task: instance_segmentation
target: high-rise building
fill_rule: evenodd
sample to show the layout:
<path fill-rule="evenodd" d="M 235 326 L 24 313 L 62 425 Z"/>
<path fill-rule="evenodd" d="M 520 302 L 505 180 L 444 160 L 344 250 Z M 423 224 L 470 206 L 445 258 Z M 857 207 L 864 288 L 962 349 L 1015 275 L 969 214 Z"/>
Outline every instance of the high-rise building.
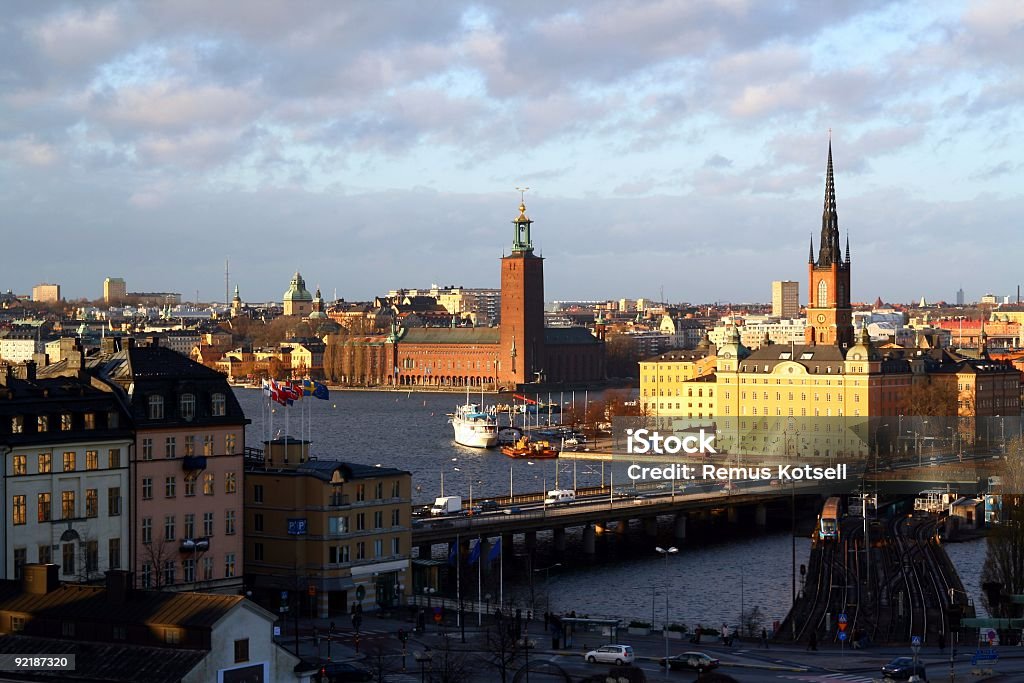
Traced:
<path fill-rule="evenodd" d="M 794 318 L 798 316 L 800 308 L 799 295 L 799 283 L 796 281 L 785 281 L 772 281 L 772 316 L 779 318 Z"/>
<path fill-rule="evenodd" d="M 32 294 L 33 301 L 38 302 L 59 302 L 61 299 L 60 284 L 41 283 L 33 287 Z"/>
<path fill-rule="evenodd" d="M 956 295 L 956 302 L 957 306 L 963 306 L 965 302 L 965 294 L 963 288 L 958 288 Z"/>
<path fill-rule="evenodd" d="M 127 295 L 126 284 L 124 278 L 113 278 L 109 277 L 104 280 L 103 293 L 103 298 L 105 303 L 119 303 L 124 301 Z"/>

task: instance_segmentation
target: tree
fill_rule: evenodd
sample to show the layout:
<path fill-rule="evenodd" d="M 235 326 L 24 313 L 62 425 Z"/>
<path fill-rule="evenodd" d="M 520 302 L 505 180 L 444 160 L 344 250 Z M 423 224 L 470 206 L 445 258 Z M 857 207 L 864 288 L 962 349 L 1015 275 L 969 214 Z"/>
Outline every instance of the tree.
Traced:
<path fill-rule="evenodd" d="M 152 582 L 150 588 L 158 590 L 165 588 L 163 568 L 167 561 L 177 561 L 177 547 L 174 542 L 165 540 L 155 541 L 148 544 L 143 544 L 143 558 L 152 565 Z"/>
<path fill-rule="evenodd" d="M 1001 519 L 992 527 L 987 540 L 987 551 L 981 577 L 982 583 L 993 589 L 985 592 L 984 600 L 990 614 L 995 617 L 1018 617 L 1021 613 L 1021 605 L 1009 603 L 998 599 L 999 592 L 1014 595 L 1024 594 L 1024 440 L 1016 438 L 1007 443 L 1007 450 L 1000 469 Z"/>
<path fill-rule="evenodd" d="M 512 667 L 519 655 L 519 642 L 514 629 L 514 621 L 509 618 L 503 619 L 499 617 L 496 624 L 488 629 L 486 633 L 486 649 L 484 656 L 486 662 L 497 669 L 500 673 L 502 683 L 506 683 L 510 667 Z"/>

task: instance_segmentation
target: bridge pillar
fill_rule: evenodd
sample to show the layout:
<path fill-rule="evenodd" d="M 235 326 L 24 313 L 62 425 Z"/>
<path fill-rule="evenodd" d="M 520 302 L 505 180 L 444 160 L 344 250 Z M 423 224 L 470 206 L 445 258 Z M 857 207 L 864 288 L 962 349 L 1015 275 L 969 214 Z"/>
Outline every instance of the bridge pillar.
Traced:
<path fill-rule="evenodd" d="M 583 534 L 583 547 L 585 555 L 594 555 L 596 551 L 596 533 L 593 525 L 588 524 L 584 527 Z"/>
<path fill-rule="evenodd" d="M 687 529 L 687 515 L 684 513 L 679 513 L 675 516 L 674 523 L 674 538 L 678 541 L 683 541 L 686 539 Z"/>
<path fill-rule="evenodd" d="M 730 525 L 734 525 L 738 523 L 739 519 L 739 509 L 734 506 L 730 506 L 727 510 L 727 520 Z"/>
<path fill-rule="evenodd" d="M 566 546 L 566 531 L 564 527 L 557 527 L 553 529 L 553 546 L 556 553 L 564 553 Z"/>
<path fill-rule="evenodd" d="M 755 508 L 755 525 L 759 528 L 764 528 L 767 523 L 767 509 L 765 504 L 758 504 Z"/>
<path fill-rule="evenodd" d="M 537 542 L 537 531 L 528 531 L 524 533 L 524 537 L 525 545 L 527 553 L 532 555 L 536 548 Z"/>
<path fill-rule="evenodd" d="M 419 559 L 431 559 L 432 551 L 432 544 L 426 543 L 418 545 L 418 553 Z"/>
<path fill-rule="evenodd" d="M 658 528 L 657 517 L 650 517 L 643 520 L 644 531 L 647 536 L 652 537 L 657 536 Z"/>

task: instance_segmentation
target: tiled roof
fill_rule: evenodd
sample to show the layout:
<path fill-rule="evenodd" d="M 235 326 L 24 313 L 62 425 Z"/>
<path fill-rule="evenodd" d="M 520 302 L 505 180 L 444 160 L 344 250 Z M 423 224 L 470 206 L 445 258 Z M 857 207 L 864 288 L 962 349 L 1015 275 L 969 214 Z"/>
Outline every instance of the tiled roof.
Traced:
<path fill-rule="evenodd" d="M 582 327 L 568 327 L 566 328 L 545 328 L 544 333 L 545 344 L 550 345 L 586 345 L 598 344 L 603 343 L 591 333 L 589 329 Z"/>

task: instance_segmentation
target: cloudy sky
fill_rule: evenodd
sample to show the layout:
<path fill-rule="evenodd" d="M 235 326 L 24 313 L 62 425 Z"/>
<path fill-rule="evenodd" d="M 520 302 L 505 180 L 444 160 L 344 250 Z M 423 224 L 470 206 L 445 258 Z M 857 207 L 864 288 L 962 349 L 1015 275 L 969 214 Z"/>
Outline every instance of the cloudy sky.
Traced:
<path fill-rule="evenodd" d="M 841 232 L 851 235 L 855 299 L 952 299 L 960 285 L 972 299 L 987 291 L 1009 295 L 1024 278 L 1017 263 L 1023 250 L 1024 3 L 1011 0 L 968 2 L 756 2 L 752 0 L 439 2 L 216 2 L 183 0 L 175 2 L 5 3 L 0 29 L 0 287 L 26 293 L 38 281 L 60 282 L 67 297 L 99 296 L 104 276 L 124 276 L 131 291 L 181 291 L 187 299 L 223 299 L 225 257 L 246 301 L 279 299 L 295 268 L 328 296 L 367 298 L 397 286 L 498 286 L 498 259 L 509 245 L 523 185 L 536 244 L 546 258 L 546 299 L 664 296 L 669 301 L 768 301 L 771 279 L 799 279 L 804 297 L 808 237 L 818 240 L 829 129 L 832 133 Z"/>

